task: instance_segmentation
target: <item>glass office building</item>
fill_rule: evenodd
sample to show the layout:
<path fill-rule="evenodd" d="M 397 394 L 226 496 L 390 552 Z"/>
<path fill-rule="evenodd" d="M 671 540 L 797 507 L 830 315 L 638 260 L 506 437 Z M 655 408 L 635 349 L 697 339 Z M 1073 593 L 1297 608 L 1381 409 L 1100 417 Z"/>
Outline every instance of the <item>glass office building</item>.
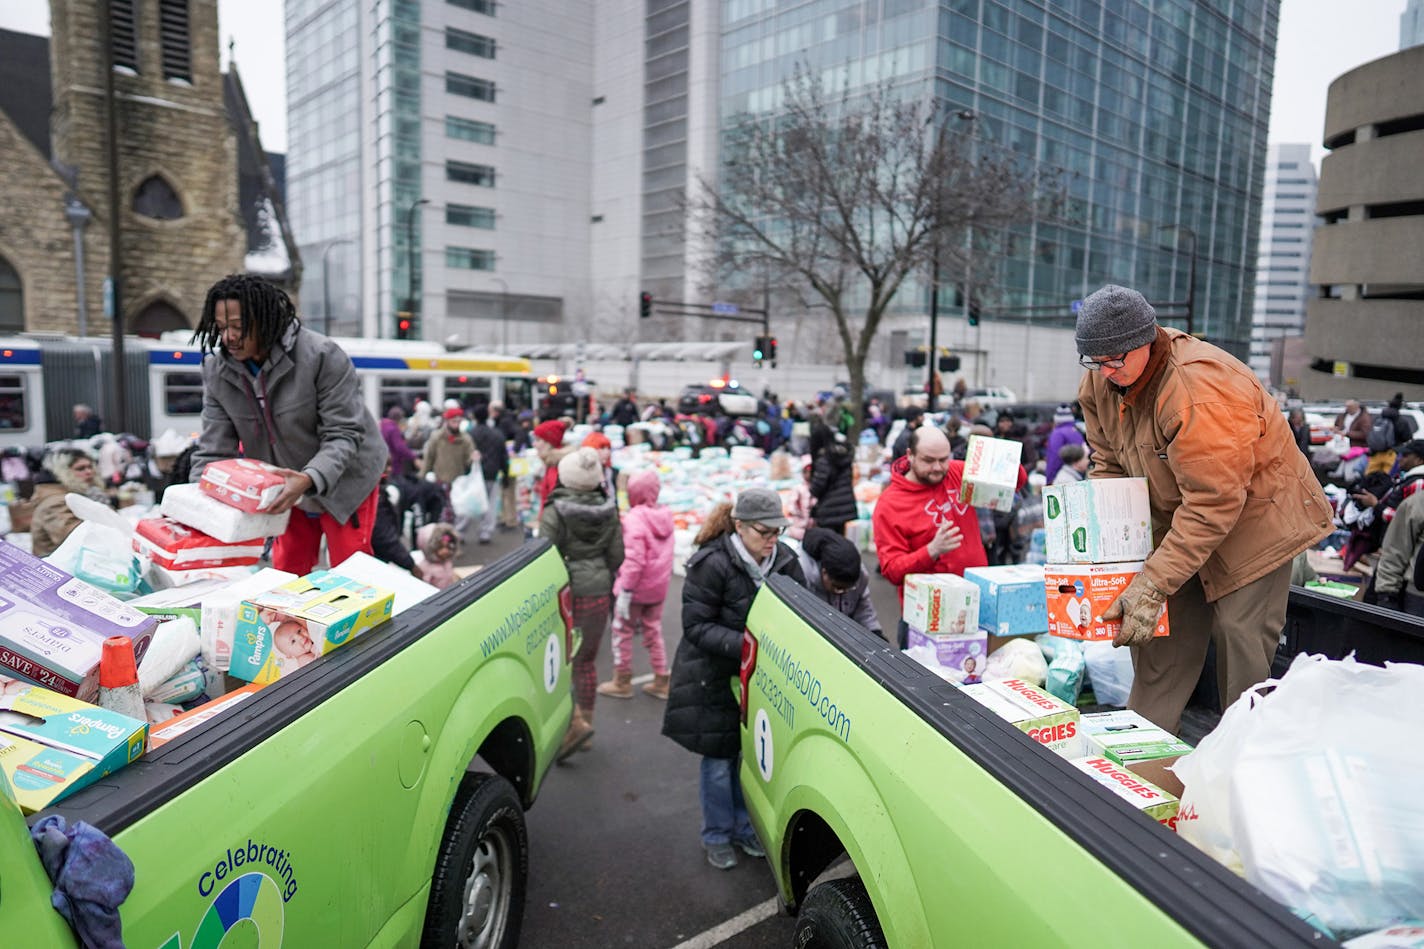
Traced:
<path fill-rule="evenodd" d="M 1070 303 L 1106 283 L 1131 284 L 1156 303 L 1185 301 L 1193 244 L 1198 258 L 1193 328 L 1246 359 L 1249 351 L 1256 255 L 1279 0 L 885 0 L 853 4 L 840 0 L 723 0 L 722 123 L 740 113 L 775 111 L 779 87 L 799 62 L 853 85 L 887 81 L 936 99 L 946 115 L 972 109 L 980 135 L 1062 173 L 1071 200 L 1064 219 L 1026 224 L 993 266 L 987 305 L 998 319 L 1022 319 L 1032 307 L 1062 307 L 1055 319 L 1034 310 L 1033 322 L 1071 325 Z M 908 292 L 898 300 L 900 311 L 924 313 L 924 294 Z"/>

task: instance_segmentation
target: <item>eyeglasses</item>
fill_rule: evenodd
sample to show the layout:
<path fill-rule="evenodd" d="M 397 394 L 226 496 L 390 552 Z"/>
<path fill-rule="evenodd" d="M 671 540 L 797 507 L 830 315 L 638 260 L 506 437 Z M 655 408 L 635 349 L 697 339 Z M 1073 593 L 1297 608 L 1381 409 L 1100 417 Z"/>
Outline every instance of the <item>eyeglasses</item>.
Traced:
<path fill-rule="evenodd" d="M 1103 368 L 1114 369 L 1118 369 L 1124 367 L 1127 353 L 1120 354 L 1120 356 L 1103 359 L 1094 359 L 1090 357 L 1080 357 L 1079 363 L 1083 368 L 1095 371 Z"/>
<path fill-rule="evenodd" d="M 785 527 L 772 527 L 753 522 L 743 522 L 749 528 L 761 537 L 765 538 L 776 537 L 782 535 L 786 529 Z"/>

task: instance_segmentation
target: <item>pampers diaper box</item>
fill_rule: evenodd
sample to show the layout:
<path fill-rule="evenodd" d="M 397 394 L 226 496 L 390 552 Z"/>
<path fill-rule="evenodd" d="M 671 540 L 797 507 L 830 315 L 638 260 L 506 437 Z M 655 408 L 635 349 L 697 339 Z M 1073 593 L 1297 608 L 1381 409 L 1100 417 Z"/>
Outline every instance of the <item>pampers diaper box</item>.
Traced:
<path fill-rule="evenodd" d="M 1144 561 L 1129 563 L 1089 564 L 1048 564 L 1042 568 L 1048 608 L 1048 633 L 1061 637 L 1089 641 L 1111 641 L 1120 630 L 1121 621 L 1098 618 L 1144 567 Z M 1164 604 L 1154 635 L 1159 637 L 1169 635 L 1170 628 L 1167 610 Z"/>
<path fill-rule="evenodd" d="M 1016 441 L 972 435 L 968 439 L 959 497 L 963 503 L 996 511 L 1009 511 L 1012 507 L 1020 470 L 1022 444 Z"/>
<path fill-rule="evenodd" d="M 1069 762 L 1112 794 L 1170 829 L 1175 830 L 1179 808 L 1178 798 L 1108 759 L 1100 756 L 1091 756 Z"/>
<path fill-rule="evenodd" d="M 978 586 L 980 591 L 979 623 L 992 635 L 1013 636 L 1042 633 L 1048 630 L 1044 589 L 1044 566 L 1035 564 L 1014 564 L 999 566 L 969 568 L 964 571 L 964 578 Z"/>
<path fill-rule="evenodd" d="M 1044 488 L 1044 509 L 1047 559 L 1049 563 L 1121 563 L 1146 559 L 1152 553 L 1152 526 L 1146 478 L 1103 478 Z"/>
<path fill-rule="evenodd" d="M 14 673 L 52 690 L 87 701 L 98 698 L 98 667 L 104 638 L 126 635 L 133 643 L 136 659 L 141 661 L 159 621 L 13 545 L 0 542 L 0 674 Z"/>
<path fill-rule="evenodd" d="M 319 571 L 244 601 L 239 607 L 229 673 L 238 678 L 265 685 L 346 643 L 357 635 L 386 621 L 392 614 L 394 593 L 365 585 L 330 571 Z"/>
<path fill-rule="evenodd" d="M 907 574 L 904 580 L 903 591 L 903 617 L 908 626 L 927 634 L 963 635 L 976 632 L 979 625 L 980 590 L 978 585 L 954 574 Z"/>
<path fill-rule="evenodd" d="M 223 503 L 247 513 L 265 512 L 281 493 L 285 485 L 285 477 L 280 468 L 254 459 L 238 458 L 213 462 L 204 467 L 199 481 L 200 489 Z"/>
<path fill-rule="evenodd" d="M 34 687 L 0 701 L 0 769 L 22 809 L 31 814 L 129 764 L 144 753 L 149 724 L 39 687 Z"/>
<path fill-rule="evenodd" d="M 1004 679 L 962 686 L 962 691 L 1038 742 L 1067 758 L 1074 758 L 1081 754 L 1080 713 L 1076 707 L 1061 700 L 1021 679 Z"/>
<path fill-rule="evenodd" d="M 239 609 L 244 600 L 298 579 L 295 574 L 270 568 L 265 569 L 228 585 L 222 589 L 205 592 L 201 601 L 200 645 L 203 659 L 209 668 L 222 672 L 229 669 Z"/>

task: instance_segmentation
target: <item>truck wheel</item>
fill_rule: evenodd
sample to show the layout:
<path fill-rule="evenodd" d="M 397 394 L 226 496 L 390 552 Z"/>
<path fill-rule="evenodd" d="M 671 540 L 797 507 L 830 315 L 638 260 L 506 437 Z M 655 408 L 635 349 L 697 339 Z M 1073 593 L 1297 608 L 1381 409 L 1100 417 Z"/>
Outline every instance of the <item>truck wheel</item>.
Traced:
<path fill-rule="evenodd" d="M 792 943 L 795 949 L 885 949 L 886 942 L 869 896 L 862 882 L 855 878 L 831 880 L 816 886 L 808 893 L 799 912 Z"/>
<path fill-rule="evenodd" d="M 514 788 L 503 778 L 494 774 L 467 773 L 453 801 L 437 857 L 421 946 L 431 949 L 512 949 L 518 944 L 524 904 L 528 866 L 528 843 L 523 811 Z"/>

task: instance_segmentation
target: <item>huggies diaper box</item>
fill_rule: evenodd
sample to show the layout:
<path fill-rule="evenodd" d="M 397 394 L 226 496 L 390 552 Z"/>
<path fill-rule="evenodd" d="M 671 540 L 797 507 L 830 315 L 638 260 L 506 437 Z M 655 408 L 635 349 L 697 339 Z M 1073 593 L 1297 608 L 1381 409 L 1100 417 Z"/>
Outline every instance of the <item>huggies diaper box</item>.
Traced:
<path fill-rule="evenodd" d="M 14 673 L 54 691 L 88 701 L 98 697 L 98 667 L 104 638 L 127 635 L 133 643 L 136 661 L 143 658 L 158 621 L 107 594 L 11 544 L 0 542 L 0 672 Z"/>
<path fill-rule="evenodd" d="M 204 467 L 199 482 L 201 490 L 228 505 L 247 513 L 265 512 L 281 493 L 285 485 L 285 477 L 280 468 L 254 459 L 238 458 L 212 462 Z"/>
<path fill-rule="evenodd" d="M 962 635 L 939 635 L 927 634 L 910 625 L 907 636 L 907 648 L 927 646 L 934 650 L 936 662 L 942 667 L 954 671 L 954 682 L 967 684 L 976 683 L 981 680 L 988 654 L 986 633 L 979 631 Z"/>
<path fill-rule="evenodd" d="M 979 621 L 980 590 L 978 585 L 955 574 L 909 574 L 904 578 L 903 593 L 903 617 L 907 625 L 926 634 L 966 635 L 977 632 Z"/>
<path fill-rule="evenodd" d="M 1061 637 L 1089 641 L 1111 641 L 1121 629 L 1120 621 L 1098 619 L 1145 565 L 1142 561 L 1130 563 L 1095 564 L 1049 564 L 1043 567 L 1048 610 L 1048 633 Z M 1168 636 L 1170 629 L 1167 609 L 1164 604 L 1153 636 Z"/>
<path fill-rule="evenodd" d="M 1117 563 L 1144 560 L 1152 553 L 1152 526 L 1146 478 L 1106 478 L 1086 480 L 1070 484 L 1044 487 L 1044 517 L 1047 562 L 1052 563 Z"/>
<path fill-rule="evenodd" d="M 384 622 L 392 616 L 394 593 L 361 584 L 330 571 L 320 571 L 246 600 L 239 606 L 229 673 L 243 680 L 266 684 L 345 644 L 357 635 Z"/>
<path fill-rule="evenodd" d="M 255 539 L 278 536 L 286 531 L 291 511 L 276 515 L 261 513 L 249 513 L 225 503 L 205 492 L 200 484 L 177 484 L 166 488 L 160 508 L 163 515 L 183 524 L 193 526 L 225 543 L 238 543 Z"/>
<path fill-rule="evenodd" d="M 197 529 L 180 523 L 167 517 L 144 518 L 138 522 L 133 540 L 134 551 L 169 570 L 223 567 L 248 566 L 258 563 L 266 541 L 261 538 L 236 544 L 229 544 Z"/>
<path fill-rule="evenodd" d="M 1034 564 L 1012 564 L 1000 566 L 969 568 L 964 571 L 964 578 L 979 587 L 979 622 L 991 635 L 1012 636 L 1041 633 L 1048 630 L 1044 590 L 1044 566 Z"/>
<path fill-rule="evenodd" d="M 1081 754 L 1081 741 L 1079 735 L 1080 714 L 1077 708 L 1020 679 L 1004 679 L 963 686 L 961 692 L 985 706 L 1041 744 L 1067 758 L 1074 758 Z"/>
<path fill-rule="evenodd" d="M 1127 709 L 1083 715 L 1081 724 L 1086 753 L 1106 758 L 1177 797 L 1181 796 L 1183 789 L 1181 780 L 1169 769 L 1181 756 L 1192 751 L 1192 747 L 1170 733 L 1159 728 L 1138 713 Z"/>
<path fill-rule="evenodd" d="M 1021 461 L 1022 444 L 1016 441 L 972 435 L 968 439 L 960 490 L 960 501 L 969 505 L 999 511 L 1009 511 L 1012 507 L 1017 487 Z"/>
<path fill-rule="evenodd" d="M 1170 829 L 1175 830 L 1179 808 L 1178 798 L 1107 759 L 1099 756 L 1092 756 L 1071 761 L 1071 765 L 1083 772 L 1114 795 Z"/>
<path fill-rule="evenodd" d="M 35 687 L 0 701 L 0 770 L 23 811 L 31 814 L 127 765 L 144 753 L 149 724 L 39 687 Z"/>

